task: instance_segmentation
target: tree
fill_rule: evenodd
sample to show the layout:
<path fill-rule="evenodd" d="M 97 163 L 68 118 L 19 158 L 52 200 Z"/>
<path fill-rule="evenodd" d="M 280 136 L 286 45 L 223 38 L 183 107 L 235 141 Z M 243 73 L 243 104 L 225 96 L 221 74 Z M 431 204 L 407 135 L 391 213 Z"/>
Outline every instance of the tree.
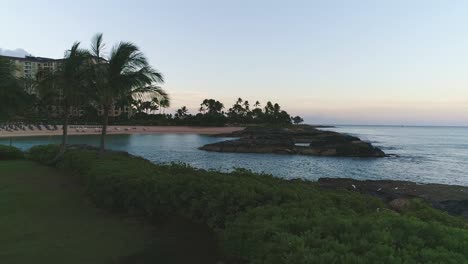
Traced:
<path fill-rule="evenodd" d="M 211 114 L 223 114 L 222 111 L 223 108 L 224 110 L 224 105 L 219 101 L 212 99 L 205 99 L 200 106 L 200 112 Z"/>
<path fill-rule="evenodd" d="M 206 110 L 206 109 L 203 105 L 202 103 L 200 107 L 198 110 L 200 113 L 205 114 Z"/>
<path fill-rule="evenodd" d="M 273 114 L 274 112 L 274 107 L 273 105 L 269 100 L 264 108 L 264 113 L 268 116 Z"/>
<path fill-rule="evenodd" d="M 153 98 L 150 102 L 150 109 L 149 107 L 150 114 L 151 114 L 160 109 L 160 107 L 158 97 Z"/>
<path fill-rule="evenodd" d="M 30 77 L 23 77 L 19 79 L 19 80 L 21 84 L 24 88 L 24 91 L 28 94 L 33 95 L 31 94 L 35 94 L 39 91 L 37 91 L 37 87 L 38 83 L 37 82 L 34 78 Z"/>
<path fill-rule="evenodd" d="M 261 106 L 260 102 L 258 101 L 256 101 L 254 105 L 255 108 L 260 108 Z"/>
<path fill-rule="evenodd" d="M 181 120 L 186 118 L 188 115 L 188 110 L 186 106 L 184 106 L 182 107 L 176 111 L 175 116 L 176 119 L 181 119 Z"/>
<path fill-rule="evenodd" d="M 25 101 L 24 101 L 27 96 L 18 79 L 14 75 L 14 67 L 11 61 L 8 59 L 0 57 L 0 118 L 9 119 L 13 117 L 17 114 L 21 112 L 25 105 Z"/>
<path fill-rule="evenodd" d="M 159 101 L 159 105 L 160 111 L 162 108 L 162 110 L 163 115 L 165 113 L 165 109 L 169 107 L 170 107 L 170 102 L 168 98 L 161 98 Z"/>
<path fill-rule="evenodd" d="M 300 116 L 296 116 L 292 118 L 293 123 L 296 124 L 296 125 L 301 123 L 304 122 L 303 118 L 300 117 Z"/>
<path fill-rule="evenodd" d="M 59 102 L 54 106 L 59 109 L 58 113 L 62 113 L 63 125 L 63 129 L 61 149 L 58 156 L 59 157 L 64 153 L 67 142 L 68 134 L 68 126 L 70 118 L 70 112 L 72 108 L 80 108 L 86 101 L 90 94 L 87 84 L 87 70 L 86 66 L 89 59 L 89 51 L 80 48 L 80 43 L 75 41 L 70 50 L 66 51 L 64 58 L 61 63 L 55 71 L 45 70 L 38 73 L 37 79 L 39 79 L 38 92 L 44 100 Z"/>
<path fill-rule="evenodd" d="M 223 110 L 225 106 L 221 102 L 214 99 L 204 99 L 200 106 L 199 113 L 192 118 L 188 119 L 188 122 L 193 125 L 201 125 L 220 126 L 225 125 L 227 119 Z"/>
<path fill-rule="evenodd" d="M 136 45 L 130 42 L 121 42 L 113 47 L 108 57 L 104 58 L 103 54 L 104 46 L 102 34 L 98 34 L 92 39 L 91 51 L 93 58 L 90 68 L 90 82 L 95 92 L 95 96 L 96 104 L 103 110 L 102 123 L 102 129 L 100 146 L 101 154 L 105 149 L 105 139 L 107 131 L 109 112 L 112 108 L 115 102 L 131 97 L 143 100 L 151 100 L 154 98 L 169 101 L 168 95 L 161 87 L 156 85 L 164 82 L 162 74 L 152 68 L 149 64 L 146 58 Z"/>
<path fill-rule="evenodd" d="M 132 100 L 132 107 L 134 107 L 136 112 L 136 113 L 140 113 L 144 112 L 144 108 L 143 101 L 140 99 L 136 100 Z"/>
<path fill-rule="evenodd" d="M 259 101 L 256 101 L 254 105 L 254 108 L 251 113 L 252 118 L 254 123 L 262 119 L 263 113 L 263 112 L 261 108 L 260 109 L 261 105 Z"/>
<path fill-rule="evenodd" d="M 248 101 L 247 100 L 245 101 L 244 102 L 243 106 L 246 112 L 249 112 L 250 110 L 250 105 Z"/>
<path fill-rule="evenodd" d="M 264 109 L 264 113 L 262 115 L 261 122 L 263 123 L 267 123 L 277 125 L 282 125 L 291 124 L 291 118 L 289 114 L 285 111 L 281 110 L 281 108 L 278 103 L 272 104 L 271 102 L 267 102 L 267 103 Z"/>
<path fill-rule="evenodd" d="M 242 106 L 244 106 L 243 100 L 240 98 L 238 98 L 238 99 L 234 105 L 228 110 L 228 113 L 227 113 L 230 120 L 230 122 L 239 123 L 246 121 L 244 119 L 244 118 L 246 115 L 246 109 Z"/>

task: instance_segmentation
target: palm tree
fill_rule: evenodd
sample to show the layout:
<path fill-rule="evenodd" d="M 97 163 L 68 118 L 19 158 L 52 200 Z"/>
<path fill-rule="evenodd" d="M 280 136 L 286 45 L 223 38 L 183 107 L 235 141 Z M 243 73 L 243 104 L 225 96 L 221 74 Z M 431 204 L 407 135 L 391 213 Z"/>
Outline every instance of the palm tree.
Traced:
<path fill-rule="evenodd" d="M 297 125 L 303 122 L 304 122 L 303 118 L 300 117 L 300 116 L 296 116 L 292 118 L 293 123 Z"/>
<path fill-rule="evenodd" d="M 203 112 L 205 115 L 206 111 L 208 114 L 222 114 L 222 109 L 224 109 L 224 105 L 219 101 L 212 99 L 204 99 L 201 105 L 200 106 L 200 112 L 204 111 Z"/>
<path fill-rule="evenodd" d="M 259 101 L 256 101 L 254 105 L 255 108 L 257 108 L 261 107 L 261 105 Z"/>
<path fill-rule="evenodd" d="M 264 108 L 266 110 L 264 110 L 266 115 L 271 115 L 274 111 L 274 107 L 273 105 L 269 100 Z"/>
<path fill-rule="evenodd" d="M 278 103 L 275 103 L 273 107 L 273 113 L 274 115 L 278 115 L 281 111 L 281 108 Z"/>
<path fill-rule="evenodd" d="M 203 114 L 205 114 L 206 110 L 205 106 L 202 104 L 199 109 L 198 111 Z"/>
<path fill-rule="evenodd" d="M 243 105 L 246 112 L 249 112 L 250 110 L 250 105 L 248 101 L 246 100 Z"/>
<path fill-rule="evenodd" d="M 169 101 L 168 94 L 160 87 L 155 84 L 164 82 L 162 74 L 153 69 L 148 63 L 144 55 L 135 44 L 128 42 L 121 42 L 113 47 L 108 57 L 104 58 L 103 53 L 104 47 L 102 34 L 97 34 L 92 41 L 92 55 L 94 58 L 91 65 L 91 84 L 95 91 L 95 99 L 98 106 L 103 110 L 102 129 L 100 148 L 102 153 L 105 148 L 105 139 L 107 131 L 109 112 L 116 101 L 122 100 L 131 97 L 146 100 L 150 100 L 156 97 L 161 101 L 163 99 Z"/>
<path fill-rule="evenodd" d="M 159 101 L 160 111 L 162 108 L 162 112 L 163 114 L 165 113 L 165 109 L 169 107 L 170 107 L 170 102 L 167 98 L 163 98 L 157 101 Z"/>
<path fill-rule="evenodd" d="M 159 110 L 160 110 L 160 104 L 159 99 L 158 97 L 154 97 L 150 102 L 151 105 L 150 110 L 150 114 L 155 112 Z"/>
<path fill-rule="evenodd" d="M 23 103 L 23 99 L 25 94 L 22 90 L 20 84 L 18 80 L 14 75 L 14 67 L 10 60 L 2 57 L 0 57 L 0 118 L 9 118 L 13 116 L 20 111 L 20 107 Z"/>
<path fill-rule="evenodd" d="M 64 58 L 56 71 L 43 71 L 39 72 L 37 78 L 39 81 L 38 92 L 42 98 L 50 102 L 54 101 L 59 103 L 54 106 L 61 110 L 63 121 L 63 131 L 61 148 L 58 157 L 62 155 L 66 147 L 68 135 L 68 127 L 70 116 L 70 110 L 73 108 L 78 108 L 85 102 L 85 98 L 89 95 L 89 90 L 87 84 L 86 64 L 89 59 L 89 52 L 79 47 L 80 43 L 76 42 L 72 45 L 71 49 L 66 51 Z"/>
<path fill-rule="evenodd" d="M 175 116 L 175 118 L 179 119 L 183 119 L 188 116 L 188 112 L 189 112 L 186 106 L 184 106 L 182 107 L 176 111 Z"/>

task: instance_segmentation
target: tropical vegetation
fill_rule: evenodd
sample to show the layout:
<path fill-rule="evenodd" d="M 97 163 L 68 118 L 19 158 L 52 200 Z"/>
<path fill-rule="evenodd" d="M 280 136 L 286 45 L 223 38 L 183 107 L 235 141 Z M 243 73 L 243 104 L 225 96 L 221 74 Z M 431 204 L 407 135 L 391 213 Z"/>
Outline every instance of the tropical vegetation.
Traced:
<path fill-rule="evenodd" d="M 169 96 L 158 84 L 164 83 L 162 74 L 152 68 L 149 64 L 145 56 L 136 45 L 130 42 L 120 42 L 111 49 L 109 56 L 105 57 L 105 47 L 102 34 L 97 34 L 92 41 L 90 50 L 81 48 L 79 42 L 74 43 L 66 53 L 56 69 L 47 68 L 39 71 L 34 79 L 23 80 L 15 77 L 14 72 L 14 65 L 7 59 L 0 56 L 0 119 L 7 120 L 13 120 L 20 115 L 24 118 L 46 119 L 51 120 L 49 116 L 39 115 L 51 109 L 58 110 L 59 116 L 63 126 L 62 153 L 67 143 L 68 126 L 72 116 L 84 117 L 101 112 L 102 133 L 101 138 L 101 150 L 105 149 L 105 139 L 110 111 L 115 107 L 130 105 L 137 100 L 144 100 L 145 104 L 158 104 L 165 107 L 169 106 Z M 25 115 L 26 107 L 35 108 L 35 115 Z"/>
<path fill-rule="evenodd" d="M 121 42 L 114 46 L 107 58 L 103 56 L 105 47 L 102 34 L 97 34 L 93 39 L 91 47 L 91 54 L 92 58 L 89 65 L 90 73 L 90 85 L 93 89 L 93 98 L 96 106 L 103 111 L 102 118 L 102 132 L 100 149 L 103 151 L 105 147 L 105 139 L 108 123 L 109 113 L 114 105 L 118 102 L 130 103 L 130 98 L 146 98 L 148 102 L 155 99 L 162 100 L 168 100 L 168 94 L 160 87 L 155 84 L 164 82 L 162 74 L 153 69 L 149 64 L 146 58 L 136 45 L 130 42 Z"/>
<path fill-rule="evenodd" d="M 175 215 L 205 224 L 217 234 L 221 253 L 226 263 L 416 263 L 468 263 L 468 223 L 464 219 L 450 216 L 417 199 L 412 200 L 409 205 L 399 212 L 393 211 L 379 199 L 350 191 L 322 189 L 313 182 L 298 180 L 286 180 L 239 170 L 229 173 L 200 170 L 181 164 L 157 165 L 141 158 L 122 153 L 109 152 L 101 156 L 97 150 L 76 148 L 68 150 L 56 167 L 79 176 L 92 200 L 99 207 L 128 214 L 160 219 Z M 60 149 L 57 145 L 33 147 L 29 153 L 31 158 L 40 162 L 49 159 Z"/>
<path fill-rule="evenodd" d="M 288 112 L 282 110 L 278 103 L 267 102 L 263 108 L 258 100 L 251 108 L 249 101 L 239 98 L 228 110 L 223 103 L 214 99 L 204 99 L 201 104 L 197 114 L 190 114 L 186 106 L 177 109 L 175 114 L 164 114 L 152 113 L 146 108 L 141 108 L 130 121 L 135 124 L 162 125 L 190 125 L 203 126 L 248 125 L 275 125 L 280 126 L 303 123 L 303 119 L 299 116 L 291 117 Z M 125 123 L 130 120 L 114 120 L 118 123 L 120 122 Z"/>
<path fill-rule="evenodd" d="M 104 151 L 107 127 L 110 122 L 152 125 L 287 125 L 303 123 L 303 119 L 297 115 L 293 117 L 277 103 L 268 102 L 263 106 L 258 100 L 254 103 L 239 98 L 230 108 L 214 98 L 203 99 L 197 114 L 191 114 L 185 105 L 178 109 L 174 115 L 164 113 L 170 105 L 170 98 L 160 85 L 164 83 L 163 75 L 154 69 L 137 46 L 130 42 L 118 42 L 107 55 L 102 34 L 97 34 L 92 40 L 90 49 L 83 49 L 79 42 L 74 43 L 65 55 L 57 69 L 40 71 L 35 79 L 17 78 L 14 74 L 14 64 L 0 56 L 0 119 L 15 120 L 21 118 L 51 118 L 43 115 L 51 106 L 61 110 L 59 118 L 63 125 L 63 139 L 61 145 L 35 146 L 26 153 L 12 146 L 0 146 L 0 160 L 12 160 L 27 157 L 37 162 L 55 166 L 70 177 L 78 176 L 91 199 L 98 207 L 123 214 L 157 220 L 175 216 L 206 225 L 216 234 L 223 260 L 227 263 L 429 263 L 468 263 L 468 223 L 464 219 L 451 216 L 435 209 L 421 200 L 413 199 L 408 206 L 398 213 L 377 198 L 343 190 L 327 190 L 310 181 L 277 179 L 269 175 L 257 174 L 241 169 L 228 173 L 195 169 L 183 164 L 153 164 L 147 160 L 124 153 Z M 99 149 L 66 146 L 68 126 L 73 120 L 73 112 L 84 112 L 77 118 L 98 121 L 102 126 L 101 144 Z M 136 113 L 130 117 L 112 118 L 110 112 L 113 108 L 131 104 Z"/>
<path fill-rule="evenodd" d="M 16 118 L 19 113 L 25 113 L 30 106 L 32 102 L 33 98 L 32 94 L 28 92 L 25 85 L 23 85 L 24 80 L 17 78 L 14 74 L 14 64 L 9 60 L 0 56 L 0 119 L 8 120 Z"/>
<path fill-rule="evenodd" d="M 9 160 L 20 159 L 24 157 L 24 155 L 22 151 L 17 148 L 12 146 L 0 145 L 0 160 Z"/>
<path fill-rule="evenodd" d="M 191 114 L 186 106 L 177 109 L 174 114 L 166 114 L 164 110 L 170 106 L 170 97 L 160 85 L 164 83 L 163 75 L 152 67 L 145 56 L 136 45 L 130 42 L 119 42 L 108 51 L 104 42 L 102 34 L 97 34 L 91 41 L 90 49 L 82 48 L 81 42 L 75 42 L 65 53 L 64 57 L 55 69 L 48 68 L 39 71 L 34 78 L 17 78 L 14 74 L 14 65 L 7 59 L 0 56 L 0 120 L 6 121 L 45 120 L 49 123 L 62 124 L 63 131 L 61 155 L 67 143 L 68 127 L 71 123 L 89 123 L 102 125 L 100 149 L 105 150 L 105 141 L 108 124 L 157 125 L 181 125 L 212 126 L 264 124 L 281 125 L 300 124 L 304 120 L 298 116 L 292 117 L 276 103 L 268 102 L 262 107 L 258 100 L 252 105 L 246 100 L 239 98 L 229 109 L 221 102 L 212 98 L 202 100 L 197 114 Z M 131 113 L 114 116 L 111 112 L 115 109 L 131 106 Z M 59 116 L 49 116 L 52 109 Z"/>
<path fill-rule="evenodd" d="M 90 88 L 86 85 L 87 77 L 87 63 L 89 56 L 88 51 L 80 48 L 80 42 L 75 42 L 70 49 L 66 51 L 63 61 L 56 70 L 43 70 L 39 72 L 37 77 L 38 81 L 38 94 L 42 101 L 48 101 L 47 104 L 62 110 L 60 111 L 63 122 L 62 151 L 63 152 L 67 143 L 68 127 L 72 108 L 76 109 L 82 107 L 88 96 L 91 92 Z"/>

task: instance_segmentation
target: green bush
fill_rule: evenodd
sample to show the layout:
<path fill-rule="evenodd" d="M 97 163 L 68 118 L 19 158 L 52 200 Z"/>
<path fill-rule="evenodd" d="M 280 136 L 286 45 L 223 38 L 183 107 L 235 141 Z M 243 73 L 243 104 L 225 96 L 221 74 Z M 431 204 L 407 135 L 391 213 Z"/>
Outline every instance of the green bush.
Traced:
<path fill-rule="evenodd" d="M 425 222 L 420 219 L 386 210 L 382 210 L 360 214 L 348 209 L 326 208 L 308 201 L 303 202 L 283 204 L 279 206 L 265 206 L 252 209 L 240 215 L 233 221 L 227 224 L 222 236 L 223 253 L 230 259 L 234 259 L 242 263 L 268 263 L 272 264 L 289 263 L 304 264 L 317 263 L 468 263 L 468 231 L 465 224 L 465 229 L 443 225 L 433 221 Z"/>
<path fill-rule="evenodd" d="M 353 192 L 325 190 L 311 182 L 298 180 L 288 181 L 265 175 L 255 174 L 245 170 L 237 170 L 231 173 L 199 170 L 180 164 L 156 165 L 144 159 L 120 153 L 106 153 L 102 155 L 91 149 L 76 149 L 67 151 L 57 166 L 76 173 L 86 185 L 87 191 L 96 204 L 104 208 L 152 217 L 176 215 L 206 224 L 219 234 L 221 248 L 228 261 L 239 263 L 429 263 L 464 263 L 468 257 L 468 226 L 465 220 L 452 217 L 435 209 L 420 201 L 415 201 L 403 212 L 399 214 L 390 210 L 378 199 Z M 57 146 L 43 146 L 31 149 L 30 156 L 39 161 L 47 161 L 59 151 Z"/>
<path fill-rule="evenodd" d="M 54 159 L 58 153 L 60 146 L 51 144 L 49 145 L 44 145 L 34 146 L 30 148 L 27 154 L 28 154 L 28 158 L 35 161 L 43 163 L 46 163 Z"/>
<path fill-rule="evenodd" d="M 384 206 L 379 200 L 352 193 L 346 192 L 346 195 L 320 189 L 311 183 L 299 181 L 291 182 L 278 179 L 268 175 L 259 175 L 240 170 L 232 173 L 222 173 L 214 171 L 197 170 L 180 164 L 164 165 L 156 165 L 144 159 L 120 154 L 110 154 L 100 157 L 95 151 L 89 150 L 67 151 L 58 166 L 72 170 L 84 177 L 89 193 L 95 202 L 104 207 L 142 213 L 155 216 L 175 213 L 194 220 L 208 224 L 211 228 L 222 228 L 228 218 L 232 217 L 248 209 L 268 204 L 275 205 L 293 201 L 310 200 L 322 206 L 345 208 L 352 207 L 358 212 L 362 212 Z"/>
<path fill-rule="evenodd" d="M 22 158 L 24 157 L 24 153 L 20 150 L 17 148 L 12 146 L 0 145 L 0 160 L 23 159 Z"/>

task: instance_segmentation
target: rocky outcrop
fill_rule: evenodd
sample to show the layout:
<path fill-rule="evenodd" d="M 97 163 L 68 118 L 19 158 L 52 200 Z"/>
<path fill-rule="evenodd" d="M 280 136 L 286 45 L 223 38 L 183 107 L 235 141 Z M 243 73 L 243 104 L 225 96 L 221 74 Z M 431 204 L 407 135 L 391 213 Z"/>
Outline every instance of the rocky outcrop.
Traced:
<path fill-rule="evenodd" d="M 363 181 L 346 178 L 319 178 L 318 185 L 324 188 L 339 189 L 344 189 L 374 196 L 379 198 L 388 204 L 390 208 L 396 211 L 401 211 L 408 205 L 409 199 L 416 198 L 420 198 L 431 204 L 435 208 L 445 211 L 452 215 L 460 216 L 468 218 L 468 187 L 454 185 L 434 184 L 422 184 L 406 181 L 378 180 L 367 180 Z"/>
<path fill-rule="evenodd" d="M 284 128 L 258 127 L 251 127 L 228 134 L 216 135 L 223 137 L 236 137 L 239 139 L 225 141 L 206 145 L 199 149 L 208 151 L 250 153 L 270 153 L 295 154 L 321 156 L 371 157 L 384 157 L 385 153 L 380 149 L 373 146 L 369 143 L 362 141 L 356 137 L 335 132 L 319 130 L 313 127 L 303 125 Z"/>
<path fill-rule="evenodd" d="M 389 202 L 388 204 L 391 209 L 395 211 L 400 212 L 404 211 L 410 204 L 410 200 L 406 198 L 398 198 Z"/>

